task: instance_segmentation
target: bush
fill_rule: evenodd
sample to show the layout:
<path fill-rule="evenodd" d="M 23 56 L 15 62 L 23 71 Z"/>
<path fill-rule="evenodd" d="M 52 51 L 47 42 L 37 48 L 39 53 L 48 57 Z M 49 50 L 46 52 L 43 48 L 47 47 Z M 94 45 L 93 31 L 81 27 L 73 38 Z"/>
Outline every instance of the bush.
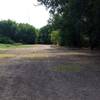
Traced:
<path fill-rule="evenodd" d="M 60 32 L 58 31 L 52 31 L 51 34 L 51 40 L 53 44 L 59 45 L 60 41 Z"/>
<path fill-rule="evenodd" d="M 0 36 L 0 43 L 9 44 L 13 44 L 14 42 L 15 41 L 11 40 L 11 38 L 1 35 Z"/>

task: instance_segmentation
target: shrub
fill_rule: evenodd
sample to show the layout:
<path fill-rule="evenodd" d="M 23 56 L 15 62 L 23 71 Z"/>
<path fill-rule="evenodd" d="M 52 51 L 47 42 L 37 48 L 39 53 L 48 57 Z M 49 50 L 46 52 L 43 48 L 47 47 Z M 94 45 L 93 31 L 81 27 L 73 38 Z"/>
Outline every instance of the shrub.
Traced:
<path fill-rule="evenodd" d="M 12 39 L 6 36 L 0 35 L 0 43 L 9 44 L 13 44 L 14 42 Z"/>
<path fill-rule="evenodd" d="M 53 44 L 59 45 L 60 41 L 60 32 L 58 31 L 52 31 L 51 34 L 51 40 Z"/>

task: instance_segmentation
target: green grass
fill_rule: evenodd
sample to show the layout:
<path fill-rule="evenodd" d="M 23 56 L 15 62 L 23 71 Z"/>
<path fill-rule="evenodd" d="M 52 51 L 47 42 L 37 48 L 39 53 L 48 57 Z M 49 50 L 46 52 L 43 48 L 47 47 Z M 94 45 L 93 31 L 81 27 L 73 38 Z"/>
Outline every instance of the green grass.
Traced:
<path fill-rule="evenodd" d="M 63 65 L 57 66 L 52 68 L 52 71 L 59 72 L 80 72 L 81 70 L 81 69 L 80 65 L 76 64 L 65 64 L 67 65 Z"/>
<path fill-rule="evenodd" d="M 0 58 L 12 58 L 17 56 L 13 54 L 0 54 Z"/>
<path fill-rule="evenodd" d="M 17 48 L 21 48 L 32 47 L 32 45 L 28 45 L 16 44 L 0 44 L 0 48 L 1 50 L 4 49 L 10 49 Z"/>

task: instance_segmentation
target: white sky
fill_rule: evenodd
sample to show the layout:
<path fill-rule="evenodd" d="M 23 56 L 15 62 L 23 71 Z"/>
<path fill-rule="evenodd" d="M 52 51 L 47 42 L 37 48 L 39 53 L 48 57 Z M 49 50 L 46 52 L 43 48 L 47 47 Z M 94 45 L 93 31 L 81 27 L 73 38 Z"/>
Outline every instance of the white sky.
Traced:
<path fill-rule="evenodd" d="M 37 4 L 37 0 L 0 0 L 0 20 L 5 20 L 10 19 L 15 21 L 19 23 L 21 22 L 22 23 L 28 23 L 36 27 L 37 28 L 39 28 L 47 24 L 47 21 L 49 17 L 49 13 L 48 12 L 45 8 L 46 7 L 40 6 L 35 6 L 32 4 Z"/>

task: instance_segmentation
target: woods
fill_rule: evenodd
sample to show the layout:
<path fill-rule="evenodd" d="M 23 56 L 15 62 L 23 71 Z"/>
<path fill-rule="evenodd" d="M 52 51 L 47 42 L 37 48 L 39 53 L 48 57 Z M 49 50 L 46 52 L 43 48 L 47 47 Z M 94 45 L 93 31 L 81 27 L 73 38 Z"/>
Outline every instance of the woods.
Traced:
<path fill-rule="evenodd" d="M 36 40 L 35 41 L 36 37 L 36 29 L 32 26 L 28 24 L 23 24 L 21 23 L 19 24 L 13 21 L 9 20 L 3 20 L 5 21 L 0 21 L 0 43 L 10 44 L 17 43 L 30 44 L 34 44 Z"/>
<path fill-rule="evenodd" d="M 73 47 L 91 47 L 91 49 L 95 48 L 99 48 L 100 46 L 100 33 L 99 35 L 100 27 L 100 11 L 99 13 L 100 7 L 100 1 L 98 0 L 65 0 L 39 0 L 37 1 L 41 3 L 39 4 L 42 4 L 46 6 L 46 8 L 48 8 L 50 12 L 52 17 L 50 18 L 49 23 L 52 27 L 53 31 L 59 30 L 60 32 L 60 39 L 59 44 L 61 45 Z"/>

